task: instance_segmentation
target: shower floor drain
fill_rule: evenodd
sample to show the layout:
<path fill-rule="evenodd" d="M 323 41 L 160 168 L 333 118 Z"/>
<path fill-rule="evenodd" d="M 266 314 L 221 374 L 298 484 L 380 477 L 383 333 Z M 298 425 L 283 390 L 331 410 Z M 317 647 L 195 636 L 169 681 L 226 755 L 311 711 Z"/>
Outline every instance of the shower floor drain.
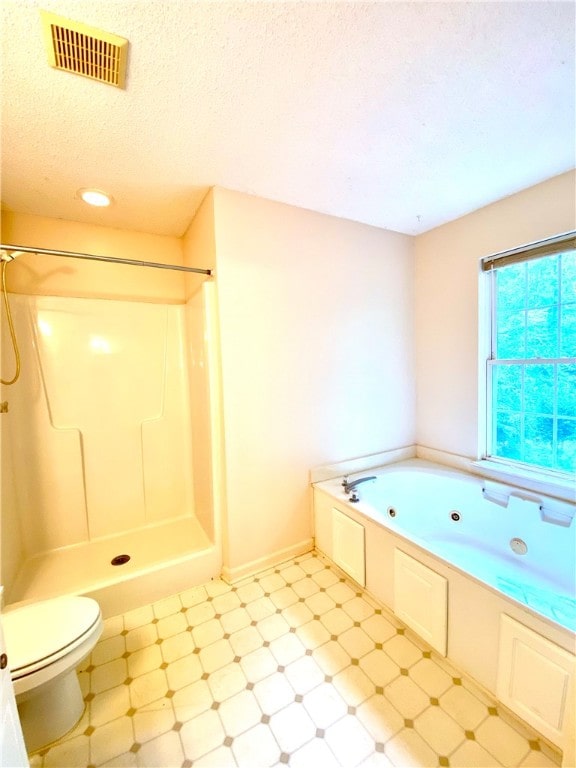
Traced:
<path fill-rule="evenodd" d="M 116 556 L 112 558 L 111 563 L 111 565 L 116 566 L 122 565 L 126 563 L 130 560 L 130 555 L 126 554 L 122 554 Z"/>

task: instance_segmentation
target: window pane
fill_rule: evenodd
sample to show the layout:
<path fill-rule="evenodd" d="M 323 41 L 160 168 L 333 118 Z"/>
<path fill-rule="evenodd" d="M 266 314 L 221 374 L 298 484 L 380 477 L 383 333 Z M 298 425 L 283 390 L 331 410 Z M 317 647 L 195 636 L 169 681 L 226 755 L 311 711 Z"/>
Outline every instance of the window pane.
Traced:
<path fill-rule="evenodd" d="M 558 469 L 572 473 L 576 472 L 576 419 L 558 419 Z"/>
<path fill-rule="evenodd" d="M 559 416 L 576 416 L 576 364 L 562 364 L 558 366 L 558 401 L 557 410 Z"/>
<path fill-rule="evenodd" d="M 561 269 L 562 301 L 565 302 L 576 301 L 576 251 L 567 253 L 561 255 Z"/>
<path fill-rule="evenodd" d="M 561 311 L 561 342 L 560 357 L 576 357 L 576 303 L 562 306 Z"/>
<path fill-rule="evenodd" d="M 496 412 L 494 428 L 495 436 L 494 442 L 496 447 L 495 454 L 500 457 L 517 460 L 521 460 L 521 419 L 520 414 L 511 412 Z"/>
<path fill-rule="evenodd" d="M 526 313 L 527 317 L 526 342 L 526 358 L 553 358 L 557 357 L 558 351 L 558 310 L 556 306 L 551 308 L 530 310 Z"/>
<path fill-rule="evenodd" d="M 526 295 L 528 308 L 534 308 L 550 306 L 558 304 L 558 256 L 553 256 L 535 260 L 527 263 L 527 290 Z"/>
<path fill-rule="evenodd" d="M 526 263 L 513 264 L 501 270 L 496 273 L 496 304 L 499 316 L 501 312 L 525 308 L 526 272 Z"/>
<path fill-rule="evenodd" d="M 523 461 L 545 467 L 553 467 L 553 417 L 535 416 L 529 414 L 525 416 L 524 433 L 525 447 Z"/>
<path fill-rule="evenodd" d="M 498 316 L 496 344 L 497 348 L 496 354 L 499 359 L 508 359 L 525 358 L 525 353 L 524 339 L 525 331 L 525 311 L 517 311 L 509 312 L 503 309 Z"/>
<path fill-rule="evenodd" d="M 487 400 L 490 410 L 490 451 L 493 456 L 520 462 L 531 466 L 570 472 L 576 471 L 576 252 L 571 251 L 495 268 L 489 279 L 493 281 L 491 317 L 494 322 L 491 335 L 490 384 Z"/>
<path fill-rule="evenodd" d="M 522 403 L 521 395 L 522 393 L 522 365 L 498 365 L 493 367 L 493 406 L 496 411 L 521 411 Z"/>
<path fill-rule="evenodd" d="M 524 408 L 525 412 L 553 415 L 554 411 L 554 364 L 546 365 L 526 365 L 524 373 Z"/>

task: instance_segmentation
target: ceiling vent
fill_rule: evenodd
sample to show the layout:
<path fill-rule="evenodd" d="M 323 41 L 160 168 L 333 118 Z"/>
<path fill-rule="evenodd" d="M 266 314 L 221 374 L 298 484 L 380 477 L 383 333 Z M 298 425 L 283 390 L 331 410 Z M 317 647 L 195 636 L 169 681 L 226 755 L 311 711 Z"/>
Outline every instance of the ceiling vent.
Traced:
<path fill-rule="evenodd" d="M 124 89 L 128 46 L 128 40 L 81 23 L 69 20 L 46 11 L 41 11 L 44 36 L 50 66 Z"/>

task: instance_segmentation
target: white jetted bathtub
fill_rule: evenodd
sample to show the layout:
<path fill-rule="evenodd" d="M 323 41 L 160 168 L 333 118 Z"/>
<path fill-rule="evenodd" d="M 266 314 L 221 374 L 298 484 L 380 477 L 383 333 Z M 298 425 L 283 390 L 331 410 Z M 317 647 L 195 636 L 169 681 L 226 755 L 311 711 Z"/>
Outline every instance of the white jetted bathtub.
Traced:
<path fill-rule="evenodd" d="M 576 613 L 576 504 L 548 497 L 415 458 L 347 476 L 347 488 L 342 476 L 314 484 L 315 546 L 388 607 L 440 654 L 444 654 L 554 743 L 570 753 L 573 710 Z"/>

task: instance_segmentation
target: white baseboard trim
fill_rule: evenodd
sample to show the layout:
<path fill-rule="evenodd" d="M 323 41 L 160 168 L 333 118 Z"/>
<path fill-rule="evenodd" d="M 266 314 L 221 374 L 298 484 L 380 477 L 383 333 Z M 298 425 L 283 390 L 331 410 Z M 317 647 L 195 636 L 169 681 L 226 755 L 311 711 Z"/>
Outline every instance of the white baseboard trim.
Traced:
<path fill-rule="evenodd" d="M 225 565 L 222 569 L 222 577 L 228 584 L 233 584 L 247 577 L 277 565 L 285 561 L 314 550 L 314 539 L 310 538 L 288 547 L 242 565 L 231 568 Z"/>

